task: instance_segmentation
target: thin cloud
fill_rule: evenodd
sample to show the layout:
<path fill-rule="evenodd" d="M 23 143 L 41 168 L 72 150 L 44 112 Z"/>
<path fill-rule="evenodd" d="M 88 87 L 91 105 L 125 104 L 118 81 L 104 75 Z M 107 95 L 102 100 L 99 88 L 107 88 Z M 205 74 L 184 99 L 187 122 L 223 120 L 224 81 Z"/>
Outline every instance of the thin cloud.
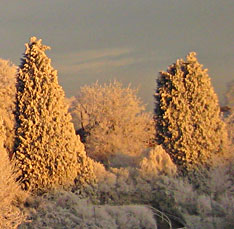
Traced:
<path fill-rule="evenodd" d="M 131 50 L 126 48 L 115 48 L 111 49 L 98 49 L 81 51 L 77 52 L 73 52 L 65 54 L 61 56 L 57 56 L 58 59 L 62 59 L 71 61 L 71 60 L 76 62 L 82 62 L 89 61 L 102 58 L 112 58 L 120 56 L 127 55 L 131 53 Z"/>
<path fill-rule="evenodd" d="M 74 74 L 82 72 L 100 72 L 104 70 L 108 70 L 112 68 L 121 67 L 129 65 L 134 64 L 140 61 L 140 60 L 141 59 L 132 57 L 132 51 L 129 49 L 120 48 L 120 49 L 115 48 L 115 49 L 90 50 L 74 53 L 70 53 L 62 57 L 64 60 L 62 65 L 57 66 L 58 70 L 63 72 L 64 73 Z"/>
<path fill-rule="evenodd" d="M 112 58 L 129 55 L 132 52 L 128 49 L 105 49 L 101 50 L 90 50 L 81 52 L 76 55 L 77 61 L 90 61 L 99 59 L 104 58 Z"/>
<path fill-rule="evenodd" d="M 79 64 L 75 64 L 71 66 L 61 66 L 60 69 L 61 71 L 69 73 L 69 74 L 74 73 L 78 73 L 86 71 L 87 73 L 87 71 L 94 72 L 92 71 L 98 72 L 96 71 L 100 72 L 104 70 L 110 69 L 112 68 L 125 66 L 136 63 L 137 61 L 133 58 L 122 58 L 124 59 L 114 60 L 106 60 L 94 61 L 86 63 Z"/>

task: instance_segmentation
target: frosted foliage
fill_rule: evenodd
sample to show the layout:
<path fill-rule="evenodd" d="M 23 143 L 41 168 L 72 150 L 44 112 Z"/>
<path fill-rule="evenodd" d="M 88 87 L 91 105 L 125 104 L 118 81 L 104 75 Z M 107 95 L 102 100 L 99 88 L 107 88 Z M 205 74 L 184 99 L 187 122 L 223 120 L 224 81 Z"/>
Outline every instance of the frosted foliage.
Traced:
<path fill-rule="evenodd" d="M 116 178 L 115 174 L 106 170 L 103 164 L 98 162 L 94 162 L 94 172 L 96 176 L 97 180 L 97 183 L 100 185 L 104 185 L 109 186 L 109 188 L 113 186 L 116 182 Z"/>
<path fill-rule="evenodd" d="M 17 104 L 16 119 L 17 123 L 15 153 L 17 164 L 21 171 L 20 182 L 21 180 L 24 189 L 39 190 L 49 189 L 58 186 L 66 186 L 72 184 L 75 178 L 82 184 L 87 182 L 93 178 L 91 161 L 86 156 L 83 145 L 80 141 L 79 136 L 76 136 L 73 124 L 71 122 L 71 117 L 65 104 L 64 95 L 64 91 L 58 83 L 57 75 L 57 71 L 52 68 L 50 59 L 46 56 L 45 50 L 50 48 L 41 44 L 41 41 L 33 37 L 26 46 L 25 54 L 20 67 L 17 80 Z"/>
<path fill-rule="evenodd" d="M 147 180 L 152 180 L 156 178 L 160 175 L 167 175 L 171 176 L 176 174 L 176 167 L 174 163 L 172 161 L 170 157 L 161 146 L 156 146 L 156 147 L 152 149 L 148 149 L 142 156 L 142 157 L 139 162 L 139 173 L 141 177 Z"/>
<path fill-rule="evenodd" d="M 20 188 L 18 185 L 15 181 L 16 177 L 13 173 L 13 167 L 10 162 L 9 159 L 8 155 L 4 147 L 5 137 L 6 139 L 5 132 L 5 131 L 2 118 L 0 118 L 0 228 L 3 229 L 17 228 L 17 224 L 18 225 L 24 220 L 24 216 L 22 214 L 19 209 L 14 206 L 13 203 L 15 201 L 17 194 L 18 196 L 20 192 Z"/>
<path fill-rule="evenodd" d="M 152 211 L 149 207 L 142 205 L 113 206 L 109 205 L 93 205 L 88 201 L 84 199 L 79 199 L 75 194 L 67 192 L 60 192 L 53 195 L 48 195 L 48 197 L 41 197 L 38 201 L 40 206 L 31 209 L 31 215 L 32 222 L 23 224 L 18 228 L 58 228 L 69 229 L 73 228 L 82 229 L 130 229 L 138 228 L 153 229 L 157 229 L 157 225 Z"/>
<path fill-rule="evenodd" d="M 136 95 L 137 91 L 129 87 L 123 88 L 122 84 L 116 81 L 112 83 L 102 85 L 95 83 L 94 85 L 82 87 L 78 95 L 73 100 L 70 110 L 73 117 L 73 121 L 78 132 L 83 136 L 83 142 L 85 142 L 86 149 L 89 156 L 99 161 L 108 161 L 110 157 L 118 154 L 137 155 L 146 147 L 154 137 L 154 125 L 152 116 L 148 113 L 144 112 L 145 108 L 137 97 Z"/>
<path fill-rule="evenodd" d="M 16 81 L 16 66 L 11 63 L 7 60 L 0 59 L 0 113 L 2 117 L 6 132 L 6 139 L 4 143 L 8 151 L 11 152 L 13 145 L 14 133 L 14 129 L 15 121 L 13 112 L 15 109 L 15 103 L 16 85 L 15 87 Z"/>
<path fill-rule="evenodd" d="M 188 54 L 186 61 L 181 59 L 176 61 L 176 63 L 170 66 L 166 72 L 161 72 L 157 82 L 158 83 L 155 98 L 156 102 L 155 117 L 157 133 L 156 137 L 159 144 L 162 144 L 165 149 L 171 156 L 174 162 L 182 168 L 187 169 L 195 168 L 199 164 L 210 166 L 214 155 L 223 156 L 223 149 L 227 140 L 227 135 L 224 123 L 220 120 L 220 110 L 217 97 L 212 86 L 206 69 L 197 61 L 196 54 L 192 52 Z"/>

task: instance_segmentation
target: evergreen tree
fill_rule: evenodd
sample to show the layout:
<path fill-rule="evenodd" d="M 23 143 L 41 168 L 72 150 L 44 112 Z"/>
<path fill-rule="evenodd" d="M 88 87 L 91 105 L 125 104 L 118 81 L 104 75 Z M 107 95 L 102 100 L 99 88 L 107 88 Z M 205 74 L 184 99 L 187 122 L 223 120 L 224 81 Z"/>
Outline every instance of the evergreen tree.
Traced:
<path fill-rule="evenodd" d="M 181 170 L 186 171 L 192 170 L 202 165 L 209 167 L 213 164 L 213 156 L 219 155 L 223 155 L 223 148 L 226 143 L 227 137 L 225 125 L 220 118 L 220 108 L 218 103 L 218 99 L 211 84 L 210 79 L 207 73 L 207 69 L 203 69 L 201 64 L 197 61 L 196 54 L 193 52 L 188 54 L 186 61 L 179 59 L 176 63 L 171 65 L 166 72 L 161 72 L 157 82 L 157 87 L 155 96 L 156 104 L 155 111 L 156 133 L 156 141 L 161 144 Z"/>
<path fill-rule="evenodd" d="M 73 124 L 71 122 L 71 117 L 65 104 L 63 88 L 58 84 L 57 75 L 57 71 L 52 68 L 50 59 L 46 56 L 45 51 L 50 48 L 41 44 L 41 40 L 32 37 L 26 47 L 25 53 L 21 63 L 17 77 L 16 121 L 17 122 L 15 148 L 15 156 L 17 165 L 21 172 L 19 179 L 22 184 L 24 189 L 29 189 L 33 191 L 41 191 L 59 186 L 66 186 L 72 184 L 75 178 L 81 184 L 89 182 L 94 178 L 92 171 L 92 164 L 90 160 L 86 155 L 83 144 L 80 141 L 79 136 L 76 136 Z"/>

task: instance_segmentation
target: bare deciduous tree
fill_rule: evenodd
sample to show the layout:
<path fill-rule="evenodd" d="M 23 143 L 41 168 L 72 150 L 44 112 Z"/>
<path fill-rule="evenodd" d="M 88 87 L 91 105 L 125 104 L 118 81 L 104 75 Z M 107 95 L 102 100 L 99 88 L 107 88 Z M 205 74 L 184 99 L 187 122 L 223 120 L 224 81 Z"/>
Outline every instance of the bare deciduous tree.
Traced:
<path fill-rule="evenodd" d="M 129 87 L 124 88 L 121 83 L 114 81 L 113 83 L 105 84 L 103 86 L 96 83 L 91 86 L 85 86 L 81 88 L 79 93 L 73 101 L 70 109 L 77 132 L 83 137 L 81 137 L 86 147 L 87 152 L 89 156 L 99 161 L 108 162 L 112 156 L 124 154 L 130 156 L 135 156 L 143 151 L 143 149 L 149 146 L 150 142 L 154 137 L 154 126 L 152 116 L 146 112 L 144 106 L 136 94 L 137 90 L 132 89 Z"/>

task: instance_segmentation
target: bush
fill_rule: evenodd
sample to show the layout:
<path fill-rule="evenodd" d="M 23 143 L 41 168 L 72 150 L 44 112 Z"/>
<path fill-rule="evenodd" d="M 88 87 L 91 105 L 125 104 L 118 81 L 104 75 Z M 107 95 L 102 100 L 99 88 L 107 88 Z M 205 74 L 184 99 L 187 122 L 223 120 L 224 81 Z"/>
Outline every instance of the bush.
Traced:
<path fill-rule="evenodd" d="M 129 219 L 131 219 L 132 212 L 138 210 L 130 210 L 127 206 L 143 205 L 152 206 L 158 225 L 164 225 L 165 228 L 169 228 L 169 223 L 174 228 L 185 226 L 188 228 L 232 228 L 234 224 L 233 219 L 233 164 L 228 166 L 215 168 L 207 172 L 207 176 L 202 178 L 205 185 L 202 189 L 197 189 L 187 180 L 172 173 L 172 176 L 165 174 L 160 166 L 158 175 L 148 177 L 138 167 L 114 168 L 107 169 L 100 163 L 94 162 L 94 172 L 97 178 L 97 183 L 93 186 L 87 186 L 82 190 L 73 190 L 74 193 L 66 192 L 57 192 L 39 197 L 29 200 L 27 204 L 29 213 L 31 215 L 32 223 L 23 224 L 25 228 L 31 228 L 35 225 L 39 227 L 43 224 L 48 227 L 52 225 L 60 226 L 64 228 L 78 224 L 85 228 L 88 220 L 93 227 L 97 221 L 101 223 L 99 225 L 108 227 L 109 224 L 115 228 L 112 220 L 115 219 L 119 226 L 122 225 L 118 220 L 126 214 L 130 214 Z M 99 211 L 105 217 L 106 221 L 95 214 Z M 151 149 L 153 153 L 161 151 L 159 146 L 157 150 Z M 139 222 L 138 215 L 134 215 L 136 221 Z M 162 215 L 168 222 L 162 220 Z M 110 205 L 116 206 L 111 210 Z M 140 208 L 144 215 L 144 208 Z M 112 218 L 108 218 L 111 211 Z"/>
<path fill-rule="evenodd" d="M 103 166 L 96 167 L 99 172 L 94 172 L 98 174 L 98 185 L 94 200 L 95 203 L 120 205 L 133 204 L 144 204 L 151 205 L 152 207 L 161 211 L 171 220 L 173 227 L 185 225 L 189 228 L 233 228 L 233 222 L 232 216 L 233 212 L 233 196 L 234 192 L 233 187 L 233 161 L 231 165 L 224 164 L 206 172 L 207 176 L 200 177 L 201 180 L 197 181 L 198 185 L 191 184 L 187 179 L 179 177 L 174 173 L 169 173 L 166 175 L 165 170 L 162 174 L 161 165 L 158 169 L 150 166 L 145 168 L 133 168 L 129 167 L 123 168 L 110 168 L 107 172 Z M 150 173 L 147 177 L 147 173 L 155 170 L 156 174 Z M 158 150 L 153 149 L 152 152 L 159 152 L 160 146 Z M 157 217 L 159 223 L 161 217 Z"/>
<path fill-rule="evenodd" d="M 152 180 L 161 175 L 167 175 L 172 176 L 176 174 L 177 169 L 175 165 L 172 161 L 170 157 L 161 146 L 155 146 L 154 148 L 146 150 L 141 157 L 139 161 L 139 172 L 140 176 L 147 180 Z"/>
<path fill-rule="evenodd" d="M 81 199 L 76 195 L 72 193 L 62 191 L 64 192 L 57 192 L 32 199 L 27 201 L 27 208 L 32 222 L 22 224 L 18 229 L 49 228 L 64 228 L 62 229 L 79 228 L 85 229 L 92 228 L 121 229 L 144 228 L 148 229 L 157 228 L 153 212 L 148 207 L 144 206 L 131 205 L 127 206 L 94 205 L 85 199 Z"/>

